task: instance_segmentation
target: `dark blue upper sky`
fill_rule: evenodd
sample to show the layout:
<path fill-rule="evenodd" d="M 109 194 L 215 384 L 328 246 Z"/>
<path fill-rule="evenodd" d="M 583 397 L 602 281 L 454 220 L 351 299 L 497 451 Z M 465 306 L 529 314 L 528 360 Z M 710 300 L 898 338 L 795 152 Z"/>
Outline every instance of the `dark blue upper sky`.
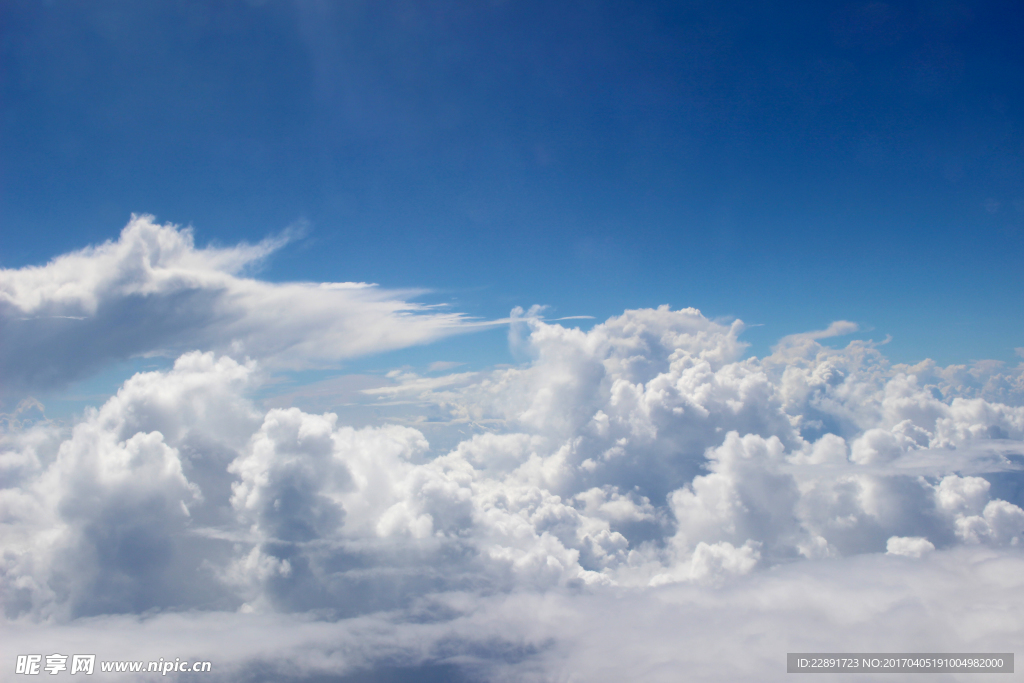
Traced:
<path fill-rule="evenodd" d="M 846 319 L 858 322 L 876 339 L 894 336 L 886 352 L 894 360 L 1014 359 L 1014 347 L 1024 346 L 1024 38 L 1024 12 L 1016 2 L 474 2 L 52 2 L 0 1 L 0 267 L 18 267 L 115 236 L 132 211 L 195 227 L 199 243 L 253 241 L 297 223 L 308 226 L 308 236 L 274 257 L 263 276 L 273 279 L 366 280 L 393 287 L 427 287 L 469 314 L 501 318 L 515 305 L 551 304 L 555 315 L 609 315 L 662 302 L 765 324 L 747 333 L 759 353 L 780 336 Z"/>

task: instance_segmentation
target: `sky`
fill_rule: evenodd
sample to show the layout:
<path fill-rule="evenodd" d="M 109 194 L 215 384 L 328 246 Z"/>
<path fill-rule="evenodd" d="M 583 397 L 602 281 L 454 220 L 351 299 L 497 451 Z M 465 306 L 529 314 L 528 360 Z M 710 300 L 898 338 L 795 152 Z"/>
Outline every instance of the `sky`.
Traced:
<path fill-rule="evenodd" d="M 1012 2 L 330 2 L 310 0 L 26 2 L 0 0 L 0 482 L 0 666 L 14 666 L 18 655 L 95 652 L 99 660 L 209 659 L 215 670 L 179 681 L 641 681 L 782 679 L 786 652 L 1011 652 L 1024 635 L 1024 315 L 1024 16 Z"/>
<path fill-rule="evenodd" d="M 1010 361 L 1024 331 L 1011 309 L 1020 299 L 1024 188 L 1021 18 L 1013 3 L 529 3 L 270 2 L 3 3 L 2 266 L 20 267 L 114 237 L 132 212 L 195 228 L 200 244 L 257 240 L 302 225 L 307 237 L 270 261 L 264 276 L 272 280 L 361 281 L 428 289 L 481 317 L 503 318 L 514 305 L 550 304 L 559 315 L 609 316 L 631 307 L 673 305 L 766 326 L 750 334 L 763 354 L 779 337 L 845 318 L 892 340 L 890 353 L 903 363 L 931 357 L 944 364 L 989 358 Z"/>

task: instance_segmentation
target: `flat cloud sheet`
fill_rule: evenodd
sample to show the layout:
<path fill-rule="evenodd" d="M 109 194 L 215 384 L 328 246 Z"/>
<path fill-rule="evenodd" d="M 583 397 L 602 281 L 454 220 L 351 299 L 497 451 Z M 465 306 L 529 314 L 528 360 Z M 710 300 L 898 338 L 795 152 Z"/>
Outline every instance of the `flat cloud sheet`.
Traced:
<path fill-rule="evenodd" d="M 426 342 L 485 324 L 404 300 L 412 295 L 369 287 L 264 282 L 239 274 L 276 244 L 198 250 L 187 232 L 140 217 L 115 241 L 56 259 L 44 267 L 0 271 L 1 364 L 9 397 L 61 386 L 117 357 L 168 352 L 178 355 L 171 370 L 136 374 L 111 398 L 69 426 L 44 419 L 29 397 L 5 417 L 0 446 L 0 586 L 5 614 L 1 636 L 8 654 L 95 651 L 99 659 L 188 659 L 214 662 L 204 680 L 430 680 L 643 681 L 784 679 L 786 651 L 1007 652 L 1024 640 L 1024 494 L 1024 370 L 990 362 L 948 367 L 890 364 L 872 341 L 831 348 L 824 341 L 857 330 L 850 322 L 782 339 L 767 358 L 744 358 L 743 324 L 711 321 L 695 309 L 632 309 L 584 331 L 542 321 L 539 309 L 512 311 L 509 341 L 526 361 L 485 371 L 423 376 L 404 370 L 361 395 L 393 418 L 356 429 L 337 414 L 262 407 L 252 396 L 276 368 L 307 367 L 376 350 Z"/>

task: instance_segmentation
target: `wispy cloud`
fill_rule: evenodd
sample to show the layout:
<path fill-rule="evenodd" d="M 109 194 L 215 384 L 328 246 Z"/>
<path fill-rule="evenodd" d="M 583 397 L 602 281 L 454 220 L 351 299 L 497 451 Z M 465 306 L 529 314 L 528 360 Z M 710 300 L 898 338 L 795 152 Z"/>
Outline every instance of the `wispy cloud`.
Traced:
<path fill-rule="evenodd" d="M 109 362 L 141 354 L 160 353 L 173 356 L 187 349 L 213 350 L 257 358 L 270 367 L 303 368 L 332 363 L 342 359 L 424 343 L 498 323 L 477 322 L 447 308 L 411 302 L 424 291 L 390 291 L 368 283 L 272 283 L 244 276 L 293 237 L 294 230 L 252 245 L 196 248 L 191 230 L 156 224 L 151 216 L 135 216 L 116 240 L 56 258 L 44 266 L 0 270 L 0 371 L 7 390 L 48 388 L 65 384 Z"/>
<path fill-rule="evenodd" d="M 428 372 L 441 372 L 450 370 L 466 364 L 462 362 L 450 361 L 434 361 L 428 367 Z"/>
<path fill-rule="evenodd" d="M 783 337 L 779 342 L 780 347 L 792 346 L 799 345 L 808 341 L 813 341 L 851 334 L 859 330 L 859 326 L 855 323 L 849 321 L 842 320 L 838 321 L 834 321 L 825 329 L 799 333 Z"/>

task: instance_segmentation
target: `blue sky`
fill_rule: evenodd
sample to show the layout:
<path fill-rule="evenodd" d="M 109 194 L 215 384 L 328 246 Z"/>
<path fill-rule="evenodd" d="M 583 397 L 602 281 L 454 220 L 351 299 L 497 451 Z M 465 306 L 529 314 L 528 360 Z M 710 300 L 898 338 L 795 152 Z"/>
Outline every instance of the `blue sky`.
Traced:
<path fill-rule="evenodd" d="M 786 652 L 1011 652 L 1024 637 L 1024 14 L 1014 2 L 616 2 L 279 0 L 107 2 L 0 0 L 0 635 L 1 658 L 67 652 L 109 661 L 212 661 L 209 683 L 408 681 L 782 681 Z"/>
<path fill-rule="evenodd" d="M 503 318 L 514 305 L 550 304 L 553 315 L 606 316 L 663 302 L 765 325 L 746 334 L 759 356 L 784 334 L 823 327 L 836 318 L 856 321 L 876 340 L 892 335 L 889 357 L 909 363 L 929 356 L 944 364 L 986 358 L 1010 361 L 1023 342 L 1021 258 L 1024 241 L 1023 25 L 1012 3 L 407 3 L 5 3 L 3 9 L 1 264 L 16 268 L 114 237 L 133 211 L 195 228 L 199 244 L 255 241 L 293 225 L 306 226 L 308 236 L 272 257 L 261 276 L 274 280 L 351 280 L 420 288 L 472 315 Z M 503 353 L 501 340 L 484 344 L 495 359 Z"/>

